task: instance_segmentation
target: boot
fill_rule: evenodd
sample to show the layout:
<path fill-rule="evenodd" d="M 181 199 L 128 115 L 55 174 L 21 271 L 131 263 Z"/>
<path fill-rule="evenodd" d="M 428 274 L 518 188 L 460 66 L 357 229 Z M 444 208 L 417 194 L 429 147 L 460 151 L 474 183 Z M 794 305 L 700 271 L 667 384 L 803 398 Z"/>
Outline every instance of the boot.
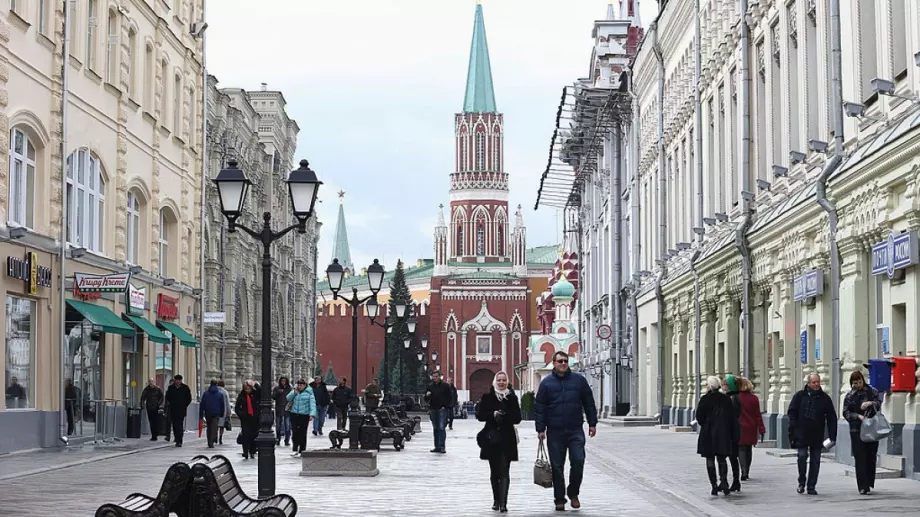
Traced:
<path fill-rule="evenodd" d="M 499 509 L 500 513 L 507 513 L 507 499 L 510 486 L 510 477 L 504 477 L 500 480 L 499 505 Z"/>
<path fill-rule="evenodd" d="M 728 465 L 724 463 L 719 463 L 719 477 L 720 481 L 719 488 L 726 496 L 730 494 L 730 489 L 729 485 L 727 481 L 728 469 Z"/>
<path fill-rule="evenodd" d="M 719 493 L 719 488 L 717 480 L 716 467 L 707 465 L 707 472 L 711 485 L 711 495 L 716 497 Z"/>
<path fill-rule="evenodd" d="M 491 483 L 493 496 L 493 500 L 492 511 L 498 511 L 500 507 L 500 481 L 496 479 L 491 479 Z"/>
<path fill-rule="evenodd" d="M 733 481 L 730 487 L 730 491 L 734 492 L 737 491 L 741 492 L 741 485 L 739 479 L 740 462 L 738 457 L 736 456 L 731 458 L 731 462 L 732 474 Z"/>

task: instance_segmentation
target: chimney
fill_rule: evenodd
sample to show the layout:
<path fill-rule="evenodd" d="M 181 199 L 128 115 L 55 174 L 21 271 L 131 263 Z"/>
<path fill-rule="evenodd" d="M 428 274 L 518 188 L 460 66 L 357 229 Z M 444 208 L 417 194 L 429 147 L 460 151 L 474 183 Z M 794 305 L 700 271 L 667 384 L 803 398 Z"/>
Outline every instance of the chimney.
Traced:
<path fill-rule="evenodd" d="M 267 92 L 267 83 L 263 82 L 261 84 L 261 91 L 265 92 L 266 90 Z"/>

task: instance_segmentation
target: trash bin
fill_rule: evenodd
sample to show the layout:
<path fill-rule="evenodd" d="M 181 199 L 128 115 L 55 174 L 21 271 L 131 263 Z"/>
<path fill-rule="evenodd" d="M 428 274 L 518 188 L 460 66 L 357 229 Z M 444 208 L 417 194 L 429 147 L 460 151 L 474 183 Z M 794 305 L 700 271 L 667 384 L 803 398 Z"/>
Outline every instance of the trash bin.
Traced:
<path fill-rule="evenodd" d="M 141 421 L 142 409 L 139 407 L 131 407 L 127 409 L 126 436 L 128 438 L 133 438 L 137 439 L 141 437 Z"/>

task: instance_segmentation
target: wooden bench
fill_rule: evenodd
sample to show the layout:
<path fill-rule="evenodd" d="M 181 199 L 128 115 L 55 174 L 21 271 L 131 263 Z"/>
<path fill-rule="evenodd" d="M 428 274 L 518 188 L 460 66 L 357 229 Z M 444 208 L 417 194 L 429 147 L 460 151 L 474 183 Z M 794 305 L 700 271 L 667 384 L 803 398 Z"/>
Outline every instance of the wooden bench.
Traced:
<path fill-rule="evenodd" d="M 192 516 L 225 517 L 294 517 L 298 508 L 296 502 L 291 496 L 283 494 L 263 499 L 254 499 L 244 493 L 236 477 L 230 461 L 225 456 L 215 455 L 208 460 L 195 463 L 191 468 L 190 501 L 190 511 Z"/>
<path fill-rule="evenodd" d="M 99 507 L 95 513 L 95 517 L 168 517 L 171 511 L 179 514 L 186 501 L 188 488 L 191 478 L 191 467 L 182 461 L 169 466 L 160 490 L 156 498 L 140 493 L 133 493 L 127 496 L 125 500 L 119 503 L 107 503 Z"/>

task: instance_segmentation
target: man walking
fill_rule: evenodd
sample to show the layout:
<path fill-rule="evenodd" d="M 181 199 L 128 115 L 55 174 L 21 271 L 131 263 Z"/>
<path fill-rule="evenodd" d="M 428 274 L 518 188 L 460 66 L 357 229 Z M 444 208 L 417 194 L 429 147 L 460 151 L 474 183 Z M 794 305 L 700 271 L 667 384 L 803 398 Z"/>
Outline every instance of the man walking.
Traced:
<path fill-rule="evenodd" d="M 165 396 L 168 414 L 172 421 L 172 431 L 175 437 L 175 447 L 182 447 L 183 442 L 184 426 L 188 407 L 192 400 L 191 392 L 188 386 L 183 383 L 183 376 L 178 374 L 173 377 L 173 384 L 168 388 Z"/>
<path fill-rule="evenodd" d="M 428 404 L 429 408 L 429 416 L 433 426 L 434 442 L 434 448 L 429 452 L 436 453 L 446 453 L 446 430 L 447 412 L 452 402 L 452 394 L 449 386 L 441 380 L 441 375 L 439 371 L 435 371 L 432 375 L 432 383 L 428 385 L 425 396 L 425 400 Z"/>
<path fill-rule="evenodd" d="M 326 418 L 330 403 L 330 397 L 327 386 L 323 381 L 322 378 L 317 376 L 314 381 L 310 386 L 312 388 L 316 405 L 317 414 L 313 422 L 313 436 L 322 435 L 324 422 Z"/>
<path fill-rule="evenodd" d="M 285 441 L 285 446 L 289 446 L 292 432 L 292 427 L 290 414 L 286 411 L 287 401 L 287 396 L 292 390 L 289 380 L 285 375 L 279 378 L 278 385 L 272 390 L 272 397 L 275 403 L 276 446 L 280 446 L 282 436 Z"/>
<path fill-rule="evenodd" d="M 146 409 L 147 413 L 151 436 L 150 441 L 157 441 L 160 422 L 159 419 L 159 411 L 160 407 L 163 403 L 164 395 L 162 391 L 156 384 L 154 378 L 148 378 L 148 384 L 142 392 L 140 403 Z"/>
<path fill-rule="evenodd" d="M 226 411 L 224 396 L 220 390 L 216 380 L 211 380 L 208 390 L 202 396 L 200 402 L 200 413 L 199 418 L 204 419 L 207 427 L 207 436 L 208 448 L 214 448 L 218 438 L 219 421 L 225 415 Z"/>
<path fill-rule="evenodd" d="M 365 406 L 368 411 L 378 409 L 382 395 L 381 390 L 379 386 L 379 382 L 377 378 L 373 378 L 371 382 L 365 388 Z"/>
<path fill-rule="evenodd" d="M 332 403 L 334 404 L 336 412 L 337 430 L 345 430 L 347 422 L 348 409 L 353 396 L 352 391 L 347 385 L 347 378 L 342 377 L 339 382 L 338 386 L 334 390 L 332 394 Z"/>
<path fill-rule="evenodd" d="M 825 432 L 825 426 L 831 442 L 836 442 L 837 428 L 837 417 L 831 397 L 822 390 L 819 375 L 813 373 L 807 376 L 805 387 L 794 395 L 788 408 L 789 424 L 789 437 L 792 447 L 797 448 L 798 471 L 799 471 L 797 492 L 801 494 L 807 490 L 808 495 L 818 495 L 815 489 L 819 472 Z"/>
<path fill-rule="evenodd" d="M 559 350 L 553 357 L 553 372 L 544 378 L 538 388 L 535 399 L 535 425 L 539 440 L 547 439 L 547 447 L 552 469 L 555 509 L 564 512 L 567 495 L 574 510 L 580 508 L 579 492 L 583 476 L 585 457 L 585 437 L 583 427 L 585 417 L 587 417 L 590 438 L 595 436 L 598 418 L 595 402 L 591 388 L 585 378 L 569 369 L 569 355 Z M 570 463 L 570 476 L 568 489 L 565 485 L 564 464 L 568 452 Z"/>
<path fill-rule="evenodd" d="M 456 386 L 452 383 L 452 378 L 448 377 L 447 380 L 447 384 L 450 389 L 451 393 L 451 404 L 447 412 L 447 426 L 451 431 L 454 418 L 454 413 L 458 405 L 458 394 Z"/>

